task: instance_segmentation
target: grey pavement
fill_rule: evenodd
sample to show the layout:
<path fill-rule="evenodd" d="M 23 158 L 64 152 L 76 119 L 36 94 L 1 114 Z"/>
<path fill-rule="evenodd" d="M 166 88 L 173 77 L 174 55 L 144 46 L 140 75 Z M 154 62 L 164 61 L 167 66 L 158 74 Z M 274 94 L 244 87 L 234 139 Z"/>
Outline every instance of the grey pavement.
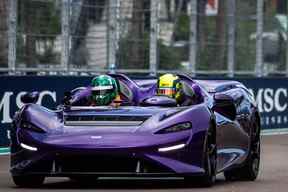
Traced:
<path fill-rule="evenodd" d="M 50 192 L 48 191 L 59 192 L 72 191 L 79 192 L 84 190 L 91 191 L 104 191 L 108 192 L 113 191 L 163 191 L 167 192 L 172 191 L 184 192 L 189 191 L 210 192 L 247 192 L 251 191 L 256 192 L 288 192 L 288 135 L 282 135 L 280 136 L 262 136 L 262 142 L 261 171 L 258 179 L 253 182 L 226 182 L 223 177 L 223 175 L 218 175 L 216 184 L 211 188 L 200 188 L 196 186 L 189 186 L 180 179 L 155 178 L 153 179 L 135 179 L 131 178 L 121 179 L 113 178 L 115 179 L 109 179 L 103 178 L 94 183 L 87 185 L 79 185 L 66 178 L 50 178 L 46 179 L 45 183 L 41 188 L 33 189 L 21 189 L 16 187 L 11 180 L 9 172 L 9 156 L 0 156 L 0 191 L 10 192 L 25 191 L 41 191 Z"/>

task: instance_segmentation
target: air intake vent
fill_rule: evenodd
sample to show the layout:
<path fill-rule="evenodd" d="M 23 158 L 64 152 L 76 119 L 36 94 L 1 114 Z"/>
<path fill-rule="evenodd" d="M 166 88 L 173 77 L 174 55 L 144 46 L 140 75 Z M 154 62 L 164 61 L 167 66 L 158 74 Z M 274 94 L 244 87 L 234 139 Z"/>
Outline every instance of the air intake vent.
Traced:
<path fill-rule="evenodd" d="M 122 116 L 116 115 L 118 116 L 109 115 L 111 116 L 105 115 L 84 115 L 68 115 L 70 116 L 65 116 L 64 123 L 65 121 L 65 125 L 72 126 L 135 126 L 140 125 L 150 117 L 151 116 Z"/>

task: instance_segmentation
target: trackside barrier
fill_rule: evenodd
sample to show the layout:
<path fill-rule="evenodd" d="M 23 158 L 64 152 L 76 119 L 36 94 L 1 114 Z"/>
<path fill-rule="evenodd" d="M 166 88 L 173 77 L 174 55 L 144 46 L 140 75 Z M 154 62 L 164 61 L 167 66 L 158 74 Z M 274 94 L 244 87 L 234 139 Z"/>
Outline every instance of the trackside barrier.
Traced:
<path fill-rule="evenodd" d="M 15 111 L 23 105 L 20 100 L 21 95 L 25 94 L 25 92 L 38 91 L 40 92 L 38 103 L 49 108 L 55 108 L 62 100 L 64 92 L 80 86 L 87 86 L 93 77 L 56 76 L 0 76 L 0 154 L 9 152 L 9 148 L 2 148 L 9 146 L 9 128 L 13 118 Z M 258 105 L 258 107 L 261 113 L 261 122 L 264 134 L 280 134 L 288 131 L 288 119 L 288 79 L 282 78 L 248 78 L 246 79 L 232 79 L 234 80 L 238 80 L 242 82 L 250 89 L 254 92 Z"/>
<path fill-rule="evenodd" d="M 10 149 L 7 147 L 2 147 L 4 148 L 0 148 L 0 155 L 6 155 L 10 154 Z"/>

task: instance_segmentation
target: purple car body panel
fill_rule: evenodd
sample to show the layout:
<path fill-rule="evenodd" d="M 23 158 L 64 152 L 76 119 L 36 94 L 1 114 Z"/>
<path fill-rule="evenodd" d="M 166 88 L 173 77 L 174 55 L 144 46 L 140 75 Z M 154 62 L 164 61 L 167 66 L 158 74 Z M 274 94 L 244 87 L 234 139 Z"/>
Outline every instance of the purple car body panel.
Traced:
<path fill-rule="evenodd" d="M 156 86 L 152 80 L 142 82 L 143 87 L 123 75 L 117 73 L 114 77 L 133 93 L 130 98 L 135 106 L 108 107 L 89 107 L 63 106 L 59 110 L 53 111 L 35 104 L 26 104 L 15 116 L 13 124 L 14 128 L 11 132 L 11 175 L 23 175 L 38 174 L 48 176 L 66 176 L 78 174 L 113 175 L 166 175 L 199 175 L 204 174 L 204 162 L 203 155 L 206 135 L 212 121 L 216 124 L 217 133 L 216 137 L 218 150 L 217 169 L 220 172 L 232 166 L 239 165 L 244 162 L 249 150 L 250 134 L 249 124 L 239 116 L 234 121 L 217 112 L 212 112 L 213 102 L 213 93 L 208 93 L 208 89 L 221 86 L 225 93 L 233 97 L 233 93 L 243 91 L 240 87 L 232 91 L 223 87 L 232 85 L 241 85 L 236 82 L 228 82 L 211 82 L 211 87 L 207 88 L 208 81 L 202 84 L 184 75 L 179 76 L 192 87 L 196 84 L 203 97 L 203 101 L 196 105 L 179 107 L 146 107 L 136 106 L 144 100 L 155 94 Z M 169 133 L 159 134 L 159 131 L 188 121 L 193 125 L 191 129 Z M 246 116 L 251 124 L 257 108 L 253 105 L 249 109 L 250 113 Z M 32 147 L 35 151 L 24 148 L 21 144 Z M 44 132 L 35 131 L 35 127 Z M 169 149 L 174 147 L 180 147 L 173 150 Z M 27 128 L 27 123 L 33 127 Z"/>

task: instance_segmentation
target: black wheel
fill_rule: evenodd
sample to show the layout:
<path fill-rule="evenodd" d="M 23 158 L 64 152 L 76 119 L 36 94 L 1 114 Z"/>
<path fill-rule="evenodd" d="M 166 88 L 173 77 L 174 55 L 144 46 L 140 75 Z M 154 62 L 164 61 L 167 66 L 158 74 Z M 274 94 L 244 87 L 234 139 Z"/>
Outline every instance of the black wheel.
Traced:
<path fill-rule="evenodd" d="M 225 175 L 226 180 L 234 181 L 237 180 L 248 181 L 252 181 L 256 180 L 257 177 L 259 172 L 260 158 L 260 152 L 261 154 L 260 145 L 260 128 L 259 123 L 255 123 L 254 128 L 255 131 L 251 134 L 251 138 L 250 151 L 248 156 L 242 167 L 238 168 L 235 168 L 231 170 L 227 171 L 224 172 L 224 177 Z"/>
<path fill-rule="evenodd" d="M 43 176 L 12 176 L 12 178 L 16 186 L 17 185 L 19 187 L 25 187 L 23 188 L 32 187 L 38 187 L 42 185 L 45 179 L 45 177 Z"/>
<path fill-rule="evenodd" d="M 205 172 L 204 176 L 203 176 L 196 178 L 192 178 L 188 177 L 184 179 L 189 180 L 191 181 L 195 184 L 205 187 L 210 187 L 214 184 L 216 180 L 217 166 L 217 150 L 216 139 L 216 135 L 214 127 L 211 126 L 211 127 L 207 133 L 207 135 L 205 143 L 204 160 L 204 164 Z"/>
<path fill-rule="evenodd" d="M 11 141 L 10 149 L 11 153 L 15 153 L 21 150 L 21 148 L 17 143 L 16 132 L 17 128 L 16 127 L 15 122 L 13 122 L 11 123 L 10 132 L 10 138 L 11 136 L 10 143 Z"/>

